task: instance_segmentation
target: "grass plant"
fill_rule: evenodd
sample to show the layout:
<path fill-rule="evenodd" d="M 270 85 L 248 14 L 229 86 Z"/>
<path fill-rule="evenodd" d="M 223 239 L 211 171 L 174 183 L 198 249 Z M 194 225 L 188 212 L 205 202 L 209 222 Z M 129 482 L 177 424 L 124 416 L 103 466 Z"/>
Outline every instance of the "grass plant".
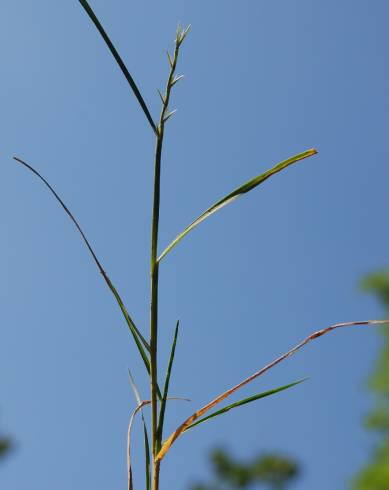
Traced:
<path fill-rule="evenodd" d="M 106 272 L 77 220 L 56 191 L 42 175 L 27 162 L 18 157 L 13 158 L 42 181 L 65 211 L 75 225 L 105 282 L 116 300 L 131 334 L 150 383 L 150 396 L 147 400 L 142 399 L 130 372 L 130 380 L 137 402 L 137 406 L 131 415 L 128 431 L 127 459 L 128 463 L 128 490 L 134 489 L 131 459 L 131 433 L 133 422 L 137 414 L 141 413 L 144 436 L 144 454 L 146 490 L 159 490 L 161 463 L 175 441 L 186 432 L 205 422 L 241 406 L 275 394 L 293 387 L 303 381 L 296 381 L 263 393 L 256 394 L 213 411 L 217 406 L 241 388 L 260 376 L 295 353 L 311 341 L 336 329 L 361 325 L 373 325 L 387 323 L 386 321 L 365 321 L 341 323 L 320 330 L 308 336 L 297 345 L 233 387 L 218 396 L 188 417 L 164 441 L 164 424 L 169 398 L 169 385 L 172 373 L 180 322 L 177 322 L 173 337 L 170 356 L 163 385 L 159 385 L 160 375 L 158 360 L 159 329 L 158 324 L 159 272 L 161 263 L 183 239 L 197 226 L 224 207 L 261 185 L 266 181 L 296 163 L 314 156 L 318 152 L 314 149 L 309 149 L 288 158 L 250 180 L 217 201 L 196 218 L 163 249 L 159 251 L 159 230 L 161 186 L 160 181 L 163 150 L 166 126 L 176 111 L 170 109 L 171 101 L 175 87 L 182 78 L 176 71 L 184 42 L 189 32 L 189 27 L 178 26 L 172 54 L 167 53 L 167 58 L 169 71 L 164 91 L 159 93 L 161 108 L 159 118 L 154 119 L 135 81 L 87 0 L 78 1 L 98 31 L 128 83 L 129 87 L 145 116 L 155 139 L 154 182 L 152 201 L 151 245 L 150 250 L 150 323 L 148 337 L 135 325 L 120 295 Z M 142 409 L 149 404 L 151 409 L 151 418 L 147 423 Z"/>

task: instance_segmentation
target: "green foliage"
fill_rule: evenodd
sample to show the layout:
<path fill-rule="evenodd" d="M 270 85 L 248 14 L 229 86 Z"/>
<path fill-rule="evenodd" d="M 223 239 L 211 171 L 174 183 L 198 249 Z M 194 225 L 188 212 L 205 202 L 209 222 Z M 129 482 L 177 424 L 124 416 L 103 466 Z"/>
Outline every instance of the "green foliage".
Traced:
<path fill-rule="evenodd" d="M 208 484 L 200 483 L 193 486 L 191 490 L 200 490 L 249 489 L 259 485 L 270 490 L 285 490 L 299 474 L 298 464 L 293 460 L 279 454 L 265 454 L 257 456 L 248 461 L 242 462 L 232 457 L 227 451 L 220 449 L 216 449 L 211 454 L 211 462 L 214 475 L 214 482 Z"/>
<path fill-rule="evenodd" d="M 3 458 L 9 451 L 11 447 L 11 443 L 9 439 L 5 438 L 0 438 L 0 458 Z"/>
<path fill-rule="evenodd" d="M 368 465 L 362 470 L 356 479 L 354 485 L 355 490 L 389 490 L 389 441 L 385 439 L 384 443 L 380 443 Z"/>
<path fill-rule="evenodd" d="M 374 396 L 374 403 L 375 405 L 366 418 L 366 425 L 368 429 L 374 431 L 378 436 L 377 444 L 366 466 L 360 472 L 353 481 L 352 486 L 353 490 L 389 490 L 389 329 L 382 329 L 380 332 L 383 344 L 377 360 L 375 368 L 369 380 L 369 388 Z M 367 276 L 362 280 L 361 285 L 364 291 L 374 294 L 378 299 L 384 308 L 386 314 L 389 314 L 389 270 L 382 270 Z"/>

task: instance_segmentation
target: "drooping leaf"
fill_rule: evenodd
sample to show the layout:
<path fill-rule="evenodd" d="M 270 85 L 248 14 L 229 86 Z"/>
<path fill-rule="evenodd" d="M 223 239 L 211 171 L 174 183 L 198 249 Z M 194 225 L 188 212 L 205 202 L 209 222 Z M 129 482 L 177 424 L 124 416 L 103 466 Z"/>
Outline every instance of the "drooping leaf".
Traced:
<path fill-rule="evenodd" d="M 310 149 L 281 162 L 271 169 L 245 183 L 218 201 L 204 212 L 188 226 L 171 242 L 159 256 L 158 261 L 160 261 L 192 230 L 210 216 L 238 198 L 252 190 L 265 181 L 270 177 L 291 165 L 299 161 L 314 155 L 318 152 L 314 149 Z"/>
<path fill-rule="evenodd" d="M 145 400 L 140 403 L 133 411 L 131 415 L 128 428 L 127 443 L 127 458 L 128 480 L 128 490 L 133 490 L 133 477 L 132 471 L 131 448 L 131 439 L 132 427 L 136 416 L 138 412 L 142 410 L 143 407 L 150 404 L 150 400 Z M 144 423 L 144 418 L 143 421 Z"/>
<path fill-rule="evenodd" d="M 146 424 L 142 408 L 141 410 L 140 408 L 143 427 L 144 437 L 145 464 L 145 472 L 146 490 L 150 490 L 151 488 L 150 458 L 150 452 L 149 439 Z M 129 490 L 132 490 L 133 486 L 132 470 L 131 461 L 131 428 L 134 418 L 130 422 L 131 426 L 129 427 L 128 444 L 128 484 Z M 134 379 L 130 369 L 128 369 L 129 377 L 130 384 L 134 394 L 138 407 L 142 407 L 142 402 L 139 391 L 137 387 Z"/>
<path fill-rule="evenodd" d="M 112 42 L 106 32 L 87 0 L 78 0 L 99 32 L 118 65 L 131 88 L 143 111 L 150 125 L 155 133 L 157 133 L 157 129 L 149 110 L 133 78 L 129 72 L 126 66 Z"/>
<path fill-rule="evenodd" d="M 295 386 L 301 383 L 307 379 L 303 379 L 296 382 L 285 385 L 275 389 L 260 393 L 231 404 L 205 417 L 198 420 L 186 428 L 185 431 L 186 431 L 208 420 L 218 416 L 224 414 L 233 409 L 263 398 L 267 397 L 285 390 Z"/>
<path fill-rule="evenodd" d="M 118 304 L 137 346 L 137 347 L 147 371 L 150 372 L 150 362 L 145 350 L 151 351 L 149 345 L 136 326 L 128 312 L 118 292 L 103 268 L 101 263 L 97 257 L 90 243 L 77 220 L 55 190 L 43 176 L 29 164 L 17 157 L 14 157 L 15 160 L 29 170 L 43 182 L 64 210 L 76 227 L 81 237 L 92 257 L 107 285 L 114 296 Z"/>
<path fill-rule="evenodd" d="M 160 410 L 159 417 L 157 433 L 157 439 L 159 443 L 161 441 L 164 422 L 165 411 L 169 388 L 171 374 L 175 353 L 178 334 L 179 328 L 179 319 L 176 324 L 169 360 L 166 374 L 163 393 Z"/>

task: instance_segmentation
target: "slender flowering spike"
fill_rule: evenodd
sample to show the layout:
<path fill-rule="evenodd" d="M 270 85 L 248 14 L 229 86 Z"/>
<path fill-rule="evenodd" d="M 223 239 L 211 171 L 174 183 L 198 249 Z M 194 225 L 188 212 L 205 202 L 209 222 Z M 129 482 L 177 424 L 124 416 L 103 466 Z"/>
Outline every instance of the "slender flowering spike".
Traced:
<path fill-rule="evenodd" d="M 173 110 L 164 117 L 164 122 L 165 122 L 177 112 L 177 109 L 175 109 Z"/>
<path fill-rule="evenodd" d="M 183 78 L 184 78 L 184 75 L 178 75 L 180 76 L 176 76 L 173 80 L 171 84 L 172 87 L 179 81 Z"/>
<path fill-rule="evenodd" d="M 180 23 L 179 22 L 177 29 L 176 38 L 176 42 L 179 46 L 184 41 L 190 29 L 190 25 L 189 25 L 184 29 Z"/>
<path fill-rule="evenodd" d="M 190 30 L 191 27 L 190 23 L 183 32 L 182 31 L 181 38 L 180 42 L 182 43 L 186 37 Z"/>
<path fill-rule="evenodd" d="M 183 28 L 181 24 L 182 23 L 178 23 L 177 29 L 176 32 L 176 42 L 179 42 L 181 38 L 183 30 Z"/>
<path fill-rule="evenodd" d="M 173 66 L 173 61 L 169 52 L 168 51 L 166 52 L 168 59 L 171 69 Z"/>
<path fill-rule="evenodd" d="M 157 90 L 163 105 L 165 105 L 166 102 L 164 97 L 159 89 Z"/>

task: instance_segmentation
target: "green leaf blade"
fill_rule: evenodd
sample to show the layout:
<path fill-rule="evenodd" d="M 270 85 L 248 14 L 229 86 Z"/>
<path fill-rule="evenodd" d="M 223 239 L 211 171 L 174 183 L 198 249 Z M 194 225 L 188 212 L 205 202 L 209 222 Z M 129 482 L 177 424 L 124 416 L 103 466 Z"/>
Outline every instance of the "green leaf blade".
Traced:
<path fill-rule="evenodd" d="M 54 188 L 43 175 L 38 172 L 35 168 L 23 160 L 17 157 L 13 157 L 16 162 L 17 162 L 34 174 L 49 190 L 59 204 L 72 221 L 80 235 L 82 240 L 86 246 L 104 280 L 117 302 L 126 322 L 133 337 L 139 352 L 147 371 L 150 372 L 150 362 L 145 350 L 150 351 L 150 346 L 142 335 L 129 314 L 118 292 L 105 271 L 92 246 L 78 221 Z"/>
<path fill-rule="evenodd" d="M 224 414 L 233 409 L 263 398 L 270 396 L 285 390 L 293 387 L 307 380 L 306 378 L 280 387 L 275 389 L 260 393 L 231 404 L 209 415 L 198 420 L 188 427 L 187 427 L 186 431 L 193 428 L 198 425 L 220 415 Z"/>
<path fill-rule="evenodd" d="M 150 460 L 151 462 L 150 455 L 150 447 L 148 433 L 144 417 L 142 411 L 142 418 L 144 433 L 144 440 L 145 462 L 145 472 L 146 490 L 151 490 L 151 471 Z"/>
<path fill-rule="evenodd" d="M 117 63 L 140 105 L 147 119 L 155 134 L 157 134 L 157 129 L 149 110 L 141 94 L 139 89 L 115 47 L 87 0 L 79 0 L 79 2 L 97 29 Z"/>
<path fill-rule="evenodd" d="M 182 231 L 165 249 L 160 255 L 158 259 L 159 263 L 190 231 L 191 231 L 207 218 L 243 195 L 254 189 L 275 174 L 280 172 L 291 165 L 297 162 L 312 156 L 318 152 L 314 149 L 310 149 L 281 162 L 272 168 L 245 183 L 218 201 L 204 212 Z"/>
<path fill-rule="evenodd" d="M 160 445 L 161 439 L 162 441 L 162 436 L 166 406 L 166 402 L 168 397 L 169 388 L 171 373 L 174 359 L 179 329 L 179 321 L 178 319 L 176 326 L 173 338 L 169 360 L 166 374 L 165 379 L 164 387 L 160 410 L 158 425 L 157 434 L 158 442 Z"/>

